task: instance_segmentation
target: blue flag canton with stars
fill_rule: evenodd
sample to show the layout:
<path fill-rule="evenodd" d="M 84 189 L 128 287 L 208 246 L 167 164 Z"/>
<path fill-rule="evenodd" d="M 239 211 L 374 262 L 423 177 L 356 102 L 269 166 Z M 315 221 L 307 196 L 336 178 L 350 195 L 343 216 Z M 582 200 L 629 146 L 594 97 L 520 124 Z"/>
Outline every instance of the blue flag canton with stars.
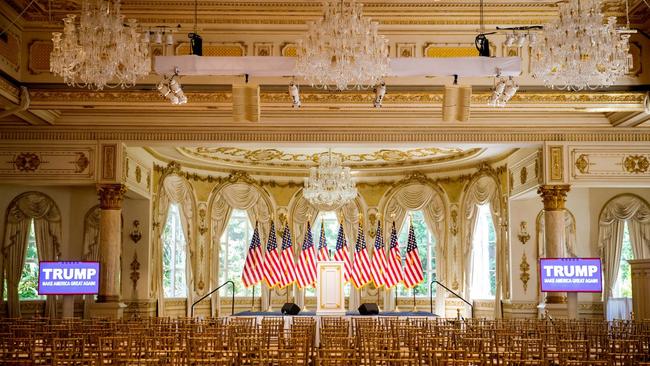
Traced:
<path fill-rule="evenodd" d="M 267 246 L 267 251 L 272 251 L 277 249 L 277 242 L 275 232 L 275 227 L 273 222 L 272 221 L 270 231 L 269 240 Z"/>
<path fill-rule="evenodd" d="M 303 250 L 310 249 L 308 248 L 313 247 L 313 241 L 311 233 L 311 227 L 309 221 L 307 224 L 307 228 L 306 237 L 302 247 Z"/>
<path fill-rule="evenodd" d="M 292 245 L 291 237 L 290 232 L 288 225 L 285 225 L 285 227 L 282 238 L 282 249 L 284 250 L 290 248 Z"/>
<path fill-rule="evenodd" d="M 378 225 L 377 230 L 374 247 L 375 247 L 376 250 L 379 250 L 383 248 L 384 246 L 383 236 L 381 228 L 381 222 L 379 222 Z"/>
<path fill-rule="evenodd" d="M 338 251 L 344 247 L 346 243 L 345 241 L 345 237 L 342 224 L 340 224 L 339 231 L 337 238 L 336 250 Z"/>

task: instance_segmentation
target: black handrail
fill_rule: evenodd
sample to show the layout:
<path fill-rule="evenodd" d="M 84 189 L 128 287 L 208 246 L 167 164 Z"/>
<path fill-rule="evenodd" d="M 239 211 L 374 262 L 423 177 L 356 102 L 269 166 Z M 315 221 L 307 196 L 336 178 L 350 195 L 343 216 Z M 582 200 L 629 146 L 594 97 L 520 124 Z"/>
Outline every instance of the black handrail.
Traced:
<path fill-rule="evenodd" d="M 433 280 L 430 284 L 430 303 L 431 313 L 433 313 L 433 293 L 431 290 L 432 285 L 436 283 L 438 284 L 464 302 L 471 307 L 471 316 L 473 319 L 474 313 L 473 305 L 455 292 L 450 289 L 443 284 L 436 280 Z"/>
<path fill-rule="evenodd" d="M 234 305 L 235 285 L 233 281 L 229 280 L 219 286 L 202 297 L 191 305 L 191 317 L 193 317 L 194 311 L 194 306 L 223 287 L 228 284 L 231 284 L 232 288 L 232 297 L 231 310 L 231 314 L 234 314 Z"/>

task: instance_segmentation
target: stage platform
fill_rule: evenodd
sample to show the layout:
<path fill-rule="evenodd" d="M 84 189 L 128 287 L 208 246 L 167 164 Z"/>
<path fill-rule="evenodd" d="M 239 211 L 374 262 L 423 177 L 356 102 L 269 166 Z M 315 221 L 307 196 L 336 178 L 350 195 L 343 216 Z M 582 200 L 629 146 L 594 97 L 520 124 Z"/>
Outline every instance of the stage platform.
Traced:
<path fill-rule="evenodd" d="M 391 317 L 439 317 L 439 316 L 430 312 L 421 311 L 409 312 L 381 312 L 377 315 L 362 315 L 357 311 L 349 311 L 344 315 L 351 317 L 368 316 Z M 262 311 L 244 311 L 242 312 L 236 313 L 232 316 L 257 317 L 262 317 L 267 316 L 271 317 L 290 316 L 305 316 L 310 317 L 331 316 L 333 315 L 319 315 L 315 312 L 301 312 L 296 315 L 287 315 L 283 314 L 279 311 L 264 312 Z"/>

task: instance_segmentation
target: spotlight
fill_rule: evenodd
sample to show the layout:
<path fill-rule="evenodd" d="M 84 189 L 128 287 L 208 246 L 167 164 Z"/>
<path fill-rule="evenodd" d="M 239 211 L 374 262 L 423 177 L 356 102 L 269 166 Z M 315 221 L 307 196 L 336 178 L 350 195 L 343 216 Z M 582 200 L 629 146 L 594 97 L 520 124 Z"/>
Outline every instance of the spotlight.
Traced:
<path fill-rule="evenodd" d="M 529 39 L 529 43 L 531 46 L 536 44 L 538 40 L 538 37 L 536 33 L 529 33 L 528 37 Z"/>
<path fill-rule="evenodd" d="M 143 42 L 148 44 L 151 41 L 150 32 L 148 29 L 147 31 L 143 32 Z"/>
<path fill-rule="evenodd" d="M 154 36 L 154 42 L 157 44 L 162 44 L 162 33 L 160 29 L 159 29 L 155 31 Z"/>
<path fill-rule="evenodd" d="M 289 95 L 291 96 L 292 100 L 292 105 L 294 109 L 300 108 L 301 107 L 301 103 L 298 86 L 292 81 L 289 85 L 288 89 L 289 91 Z"/>
<path fill-rule="evenodd" d="M 166 45 L 172 46 L 174 43 L 173 34 L 172 36 L 172 31 L 168 31 L 170 32 L 166 34 L 165 41 Z"/>
<path fill-rule="evenodd" d="M 526 41 L 527 37 L 527 35 L 525 34 L 519 34 L 516 40 L 516 45 L 519 47 L 523 47 Z"/>
<path fill-rule="evenodd" d="M 511 75 L 507 80 L 500 76 L 500 72 L 495 79 L 495 84 L 491 95 L 487 102 L 488 106 L 495 107 L 504 107 L 509 100 L 515 95 L 519 87 Z M 500 79 L 496 82 L 496 78 Z"/>
<path fill-rule="evenodd" d="M 512 33 L 510 34 L 506 34 L 505 45 L 505 46 L 510 47 L 512 46 L 517 38 L 516 34 Z"/>
<path fill-rule="evenodd" d="M 186 104 L 188 100 L 183 91 L 180 82 L 178 73 L 179 71 L 177 67 L 174 74 L 171 77 L 167 78 L 163 76 L 163 80 L 158 83 L 156 88 L 161 96 L 169 100 L 171 104 L 175 105 Z"/>
<path fill-rule="evenodd" d="M 373 90 L 375 94 L 375 98 L 373 104 L 375 108 L 381 108 L 382 104 L 386 91 L 386 86 L 385 82 L 382 81 L 382 83 L 374 88 Z"/>

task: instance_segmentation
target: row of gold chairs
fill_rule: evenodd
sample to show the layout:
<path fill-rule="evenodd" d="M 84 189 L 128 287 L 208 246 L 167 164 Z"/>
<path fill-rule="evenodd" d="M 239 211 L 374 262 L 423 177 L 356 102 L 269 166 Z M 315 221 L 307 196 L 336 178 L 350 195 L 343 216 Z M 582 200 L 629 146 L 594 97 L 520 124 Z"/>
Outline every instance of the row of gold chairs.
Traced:
<path fill-rule="evenodd" d="M 155 318 L 120 320 L 98 319 L 0 319 L 0 365 L 229 365 L 273 366 L 296 365 L 330 366 L 355 365 L 361 366 L 426 365 L 438 366 L 457 365 L 650 365 L 650 321 L 612 322 L 581 320 L 489 320 L 471 319 L 463 321 L 445 319 L 380 317 L 295 317 L 238 317 L 201 319 L 185 318 Z"/>

